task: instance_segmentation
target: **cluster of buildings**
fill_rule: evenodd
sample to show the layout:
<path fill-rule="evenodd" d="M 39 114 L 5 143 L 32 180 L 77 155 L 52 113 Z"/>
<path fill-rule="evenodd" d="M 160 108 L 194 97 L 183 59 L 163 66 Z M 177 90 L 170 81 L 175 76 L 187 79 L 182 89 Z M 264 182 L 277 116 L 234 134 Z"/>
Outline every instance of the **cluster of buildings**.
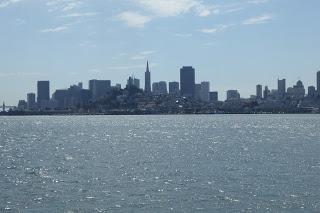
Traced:
<path fill-rule="evenodd" d="M 121 84 L 111 85 L 111 80 L 89 80 L 89 89 L 84 89 L 82 82 L 71 86 L 67 89 L 59 89 L 54 92 L 50 98 L 50 81 L 37 81 L 37 95 L 34 93 L 27 93 L 27 100 L 19 100 L 18 106 L 18 110 L 26 110 L 30 111 L 45 110 L 63 110 L 77 108 L 85 108 L 89 103 L 93 103 L 105 98 L 114 90 L 121 90 Z M 154 96 L 169 95 L 172 97 L 176 97 L 181 96 L 195 99 L 196 100 L 204 102 L 214 101 L 218 101 L 218 92 L 210 92 L 210 82 L 202 82 L 198 84 L 195 83 L 195 69 L 190 66 L 185 66 L 180 69 L 180 82 L 173 81 L 168 83 L 164 81 L 156 82 L 151 83 L 151 73 L 149 68 L 149 64 L 147 61 L 147 66 L 145 74 L 145 83 L 143 91 L 146 96 Z M 130 76 L 127 81 L 126 89 L 133 86 L 140 89 L 140 80 L 132 76 Z"/>
<path fill-rule="evenodd" d="M 286 79 L 278 79 L 278 89 L 275 89 L 269 90 L 268 86 L 265 86 L 264 91 L 262 85 L 257 85 L 256 88 L 256 95 L 252 95 L 250 99 L 265 100 L 278 100 L 289 99 L 298 100 L 306 98 L 316 98 L 319 94 L 320 96 L 320 70 L 317 74 L 318 89 L 317 90 L 315 86 L 309 86 L 307 92 L 301 80 L 297 81 L 296 85 L 287 88 L 286 83 Z"/>
<path fill-rule="evenodd" d="M 58 89 L 50 96 L 50 81 L 37 81 L 37 93 L 27 93 L 27 100 L 20 100 L 18 104 L 17 110 L 24 111 L 66 110 L 87 109 L 95 103 L 100 103 L 104 100 L 109 100 L 108 96 L 114 95 L 116 91 L 124 91 L 134 87 L 140 90 L 144 97 L 149 97 L 149 100 L 156 98 L 159 100 L 171 99 L 176 100 L 183 98 L 205 105 L 218 102 L 218 92 L 214 91 L 210 91 L 210 82 L 205 81 L 200 83 L 195 83 L 195 69 L 190 66 L 183 66 L 180 70 L 180 82 L 174 81 L 168 83 L 165 81 L 151 82 L 151 73 L 149 67 L 148 61 L 145 73 L 145 84 L 143 89 L 140 89 L 140 80 L 132 76 L 128 78 L 125 89 L 121 89 L 121 84 L 112 85 L 110 80 L 89 80 L 89 88 L 85 89 L 82 83 L 70 86 L 68 89 Z M 224 103 L 233 103 L 250 100 L 257 102 L 279 101 L 286 100 L 301 100 L 306 98 L 315 99 L 320 96 L 320 70 L 317 74 L 317 88 L 314 86 L 309 86 L 306 90 L 303 84 L 300 80 L 291 87 L 287 88 L 286 83 L 286 79 L 278 80 L 278 88 L 270 90 L 268 86 L 256 85 L 256 94 L 251 96 L 250 99 L 242 99 L 240 93 L 236 90 L 227 90 L 227 99 Z M 119 93 L 115 100 L 125 102 L 129 93 Z"/>

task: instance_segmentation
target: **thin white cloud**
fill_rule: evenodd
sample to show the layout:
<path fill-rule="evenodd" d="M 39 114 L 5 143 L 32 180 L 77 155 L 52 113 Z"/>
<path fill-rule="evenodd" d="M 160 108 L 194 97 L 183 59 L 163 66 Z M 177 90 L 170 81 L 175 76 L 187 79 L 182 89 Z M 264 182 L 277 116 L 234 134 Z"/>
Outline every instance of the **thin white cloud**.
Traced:
<path fill-rule="evenodd" d="M 133 0 L 137 5 L 141 7 L 148 12 L 151 13 L 156 16 L 164 17 L 177 16 L 184 13 L 194 10 L 199 16 L 207 16 L 211 14 L 211 10 L 212 8 L 208 6 L 203 4 L 201 1 L 195 0 Z"/>
<path fill-rule="evenodd" d="M 146 56 L 144 55 L 135 55 L 137 56 L 132 56 L 131 59 L 134 60 L 145 60 L 146 58 Z"/>
<path fill-rule="evenodd" d="M 67 11 L 72 10 L 80 6 L 82 3 L 81 1 L 70 1 L 72 2 L 68 2 L 62 9 L 62 11 Z"/>
<path fill-rule="evenodd" d="M 136 12 L 126 11 L 124 12 L 123 12 L 118 15 L 118 19 L 119 19 L 124 22 L 130 27 L 138 28 L 142 28 L 146 25 L 145 24 L 151 21 L 151 17 L 142 15 Z"/>
<path fill-rule="evenodd" d="M 85 13 L 70 13 L 65 15 L 59 16 L 62 18 L 71 18 L 86 17 L 90 17 L 98 15 L 100 13 L 94 12 L 87 12 Z"/>
<path fill-rule="evenodd" d="M 270 0 L 249 0 L 248 3 L 253 4 L 261 4 L 266 3 Z"/>
<path fill-rule="evenodd" d="M 48 33 L 52 32 L 52 33 L 56 32 L 60 32 L 65 31 L 69 28 L 68 27 L 63 26 L 54 28 L 50 28 L 44 29 L 39 31 L 43 33 Z"/>
<path fill-rule="evenodd" d="M 147 51 L 142 51 L 136 55 L 131 57 L 132 60 L 145 60 L 147 57 L 148 56 L 153 54 L 157 52 L 153 50 L 145 50 Z"/>
<path fill-rule="evenodd" d="M 215 33 L 220 32 L 230 27 L 231 26 L 233 25 L 219 25 L 218 27 L 212 28 L 208 28 L 200 29 L 199 31 L 203 33 L 210 34 L 211 34 Z"/>
<path fill-rule="evenodd" d="M 141 55 L 150 55 L 156 53 L 156 51 L 152 50 L 148 50 L 140 52 Z"/>
<path fill-rule="evenodd" d="M 250 25 L 263 24 L 267 23 L 275 17 L 271 14 L 264 14 L 264 15 L 253 17 L 246 20 L 241 23 L 244 25 Z"/>
<path fill-rule="evenodd" d="M 225 13 L 232 13 L 240 11 L 246 9 L 243 7 L 236 7 L 238 8 L 233 8 L 225 10 Z"/>
<path fill-rule="evenodd" d="M 4 8 L 11 5 L 12 4 L 17 3 L 23 1 L 21 0 L 4 0 L 0 2 L 0 8 Z"/>
<path fill-rule="evenodd" d="M 55 11 L 68 11 L 73 10 L 80 7 L 83 3 L 83 1 L 79 0 L 51 0 L 46 3 L 46 5 L 50 8 L 49 10 L 50 12 Z"/>

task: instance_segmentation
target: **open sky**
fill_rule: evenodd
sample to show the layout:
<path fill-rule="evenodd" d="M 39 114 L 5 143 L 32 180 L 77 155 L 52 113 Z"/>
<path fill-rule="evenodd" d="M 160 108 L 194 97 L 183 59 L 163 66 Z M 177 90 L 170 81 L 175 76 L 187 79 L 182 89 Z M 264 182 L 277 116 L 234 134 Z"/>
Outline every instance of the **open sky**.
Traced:
<path fill-rule="evenodd" d="M 11 105 L 16 105 L 19 99 L 26 99 L 26 92 L 36 92 L 36 80 L 51 80 L 51 93 L 56 89 L 66 88 L 78 82 L 83 82 L 86 87 L 89 79 L 111 79 L 113 84 L 120 83 L 124 85 L 129 75 L 134 75 L 141 80 L 141 85 L 144 85 L 144 72 L 147 59 L 151 65 L 152 81 L 179 81 L 179 67 L 192 64 L 196 70 L 196 82 L 211 81 L 211 91 L 219 91 L 220 99 L 224 99 L 226 89 L 238 89 L 243 98 L 255 93 L 255 84 L 269 85 L 270 88 L 276 88 L 277 78 L 286 78 L 288 86 L 293 85 L 300 78 L 306 86 L 315 85 L 316 73 L 320 68 L 320 0 L 314 0 L 0 0 L 0 99 Z"/>

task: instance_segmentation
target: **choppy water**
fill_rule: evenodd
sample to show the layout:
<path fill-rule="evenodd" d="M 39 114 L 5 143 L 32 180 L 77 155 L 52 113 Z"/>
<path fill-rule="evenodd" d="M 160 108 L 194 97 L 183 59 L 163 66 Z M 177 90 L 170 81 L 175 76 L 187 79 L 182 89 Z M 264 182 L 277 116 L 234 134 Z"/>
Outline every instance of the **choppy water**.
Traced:
<path fill-rule="evenodd" d="M 108 116 L 64 117 L 0 117 L 0 212 L 320 212 L 320 115 L 213 115 L 211 116 Z"/>

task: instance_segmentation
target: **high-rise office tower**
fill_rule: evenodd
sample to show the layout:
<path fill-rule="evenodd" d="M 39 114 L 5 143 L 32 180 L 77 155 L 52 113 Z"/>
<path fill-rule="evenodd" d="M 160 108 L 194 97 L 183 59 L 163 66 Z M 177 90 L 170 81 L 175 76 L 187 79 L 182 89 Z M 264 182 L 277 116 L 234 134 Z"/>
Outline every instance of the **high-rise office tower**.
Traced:
<path fill-rule="evenodd" d="M 279 80 L 278 78 L 278 94 L 279 98 L 284 98 L 286 94 L 286 79 Z"/>
<path fill-rule="evenodd" d="M 204 102 L 208 102 L 209 100 L 210 84 L 210 82 L 201 82 L 200 96 L 200 100 Z"/>
<path fill-rule="evenodd" d="M 239 100 L 240 98 L 240 93 L 236 90 L 228 90 L 227 93 L 227 100 Z"/>
<path fill-rule="evenodd" d="M 218 100 L 218 92 L 214 91 L 216 92 L 210 92 L 209 95 L 209 101 L 212 102 L 217 102 Z"/>
<path fill-rule="evenodd" d="M 195 84 L 195 87 L 194 98 L 199 101 L 200 100 L 201 90 L 201 84 Z"/>
<path fill-rule="evenodd" d="M 317 74 L 317 93 L 320 94 L 320 71 L 318 71 Z"/>
<path fill-rule="evenodd" d="M 257 85 L 256 88 L 256 98 L 258 99 L 262 99 L 263 92 L 262 85 Z"/>
<path fill-rule="evenodd" d="M 193 67 L 189 66 L 185 66 L 180 69 L 180 91 L 182 96 L 193 97 L 194 97 L 195 93 L 195 70 Z"/>
<path fill-rule="evenodd" d="M 172 95 L 179 95 L 180 90 L 179 89 L 179 82 L 169 82 L 169 94 Z"/>
<path fill-rule="evenodd" d="M 264 96 L 263 98 L 265 99 L 268 99 L 270 92 L 269 88 L 267 87 L 269 86 L 265 86 L 264 93 L 263 97 Z"/>
<path fill-rule="evenodd" d="M 308 89 L 308 97 L 313 98 L 316 94 L 316 88 L 313 86 L 309 86 Z"/>
<path fill-rule="evenodd" d="M 149 64 L 147 60 L 147 66 L 145 74 L 145 87 L 144 89 L 146 93 L 151 93 L 151 74 L 149 68 Z"/>
<path fill-rule="evenodd" d="M 35 93 L 28 93 L 27 96 L 27 109 L 30 110 L 34 110 L 36 107 L 36 97 Z"/>
<path fill-rule="evenodd" d="M 44 108 L 47 107 L 48 103 L 50 99 L 50 82 L 48 81 L 38 81 L 37 84 L 37 101 L 38 105 L 40 108 Z"/>
<path fill-rule="evenodd" d="M 161 81 L 159 82 L 154 82 L 152 86 L 152 91 L 154 95 L 162 95 L 167 94 L 167 83 L 165 81 Z"/>
<path fill-rule="evenodd" d="M 140 80 L 135 78 L 134 77 L 133 84 L 136 88 L 140 89 Z"/>
<path fill-rule="evenodd" d="M 107 94 L 107 93 L 111 91 L 111 81 L 109 80 L 90 80 L 89 83 L 89 88 L 91 99 L 95 101 L 101 98 Z"/>

